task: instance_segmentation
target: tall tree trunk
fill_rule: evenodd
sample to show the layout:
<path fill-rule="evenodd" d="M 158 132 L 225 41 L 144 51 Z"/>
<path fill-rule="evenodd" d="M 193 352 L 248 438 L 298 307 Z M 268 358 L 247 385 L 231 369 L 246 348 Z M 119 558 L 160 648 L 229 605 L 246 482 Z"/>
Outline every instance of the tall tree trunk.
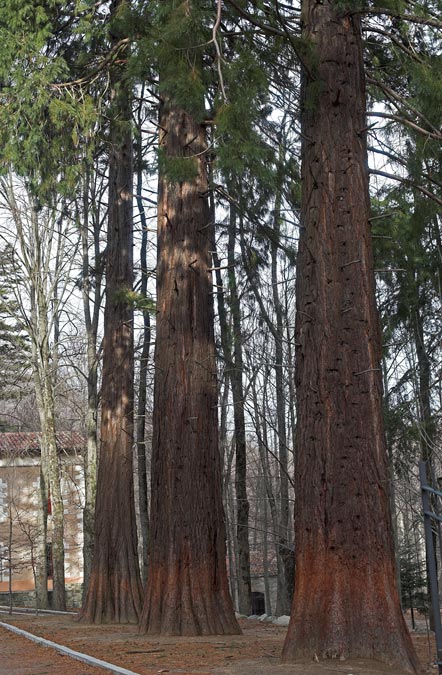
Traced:
<path fill-rule="evenodd" d="M 97 474 L 97 448 L 98 444 L 97 433 L 98 380 L 97 375 L 97 365 L 96 343 L 89 332 L 87 338 L 88 343 L 87 348 L 88 373 L 87 380 L 87 400 L 86 423 L 87 445 L 83 463 L 84 467 L 85 501 L 83 513 L 83 560 L 84 564 L 83 579 L 83 601 L 89 583 L 93 554 L 94 541 L 95 509 Z"/>
<path fill-rule="evenodd" d="M 34 544 L 35 548 L 34 565 L 35 590 L 36 594 L 35 603 L 37 609 L 47 609 L 49 606 L 48 591 L 47 587 L 48 577 L 46 558 L 47 530 L 47 503 L 48 499 L 47 478 L 44 470 L 43 447 L 41 447 L 41 462 L 40 471 L 39 492 L 38 496 L 40 501 L 37 519 L 37 530 Z"/>
<path fill-rule="evenodd" d="M 94 527 L 98 453 L 97 424 L 98 390 L 98 365 L 97 342 L 98 325 L 101 303 L 101 292 L 102 270 L 99 263 L 100 255 L 100 219 L 93 213 L 92 218 L 93 241 L 95 264 L 95 277 L 93 281 L 90 274 L 89 239 L 88 234 L 90 225 L 89 220 L 90 211 L 89 206 L 90 170 L 87 164 L 85 168 L 83 195 L 83 224 L 81 228 L 83 280 L 82 294 L 87 342 L 87 400 L 86 423 L 87 444 L 84 462 L 85 501 L 83 512 L 83 602 L 85 599 L 90 577 L 94 543 Z M 93 298 L 91 303 L 91 294 Z"/>
<path fill-rule="evenodd" d="M 246 615 L 251 614 L 251 587 L 250 564 L 249 525 L 249 503 L 247 493 L 247 455 L 244 408 L 243 369 L 241 315 L 235 268 L 236 214 L 235 208 L 231 204 L 230 211 L 230 223 L 228 247 L 228 256 L 229 302 L 232 321 L 232 340 L 233 354 L 230 345 L 229 374 L 232 389 L 235 435 L 235 481 L 236 503 L 236 532 L 238 551 L 237 565 L 239 612 Z"/>
<path fill-rule="evenodd" d="M 142 576 L 143 584 L 146 584 L 148 569 L 148 533 L 149 529 L 148 514 L 148 496 L 146 450 L 146 441 L 145 437 L 146 425 L 147 382 L 151 337 L 150 313 L 146 308 L 143 312 L 143 326 L 138 393 L 136 428 L 138 491 L 138 501 L 140 520 L 140 531 L 142 558 Z M 139 120 L 139 136 L 136 147 L 137 164 L 136 168 L 137 184 L 137 203 L 142 230 L 140 256 L 141 270 L 141 283 L 140 294 L 147 299 L 147 283 L 148 279 L 147 260 L 147 220 L 141 195 L 143 182 L 142 161 L 141 120 Z"/>
<path fill-rule="evenodd" d="M 45 411 L 42 421 L 42 444 L 46 446 L 48 485 L 49 483 L 52 517 L 52 557 L 53 579 L 52 609 L 64 611 L 66 609 L 65 590 L 64 547 L 64 508 L 60 477 L 59 459 L 56 441 L 54 419 L 50 411 Z"/>
<path fill-rule="evenodd" d="M 304 38 L 311 42 L 314 58 L 313 72 L 304 72 L 302 111 L 302 227 L 297 274 L 296 367 L 297 400 L 295 537 L 296 545 L 296 574 L 292 616 L 283 652 L 285 662 L 301 656 L 374 658 L 385 660 L 410 673 L 417 671 L 417 661 L 400 608 L 396 582 L 394 552 L 389 497 L 389 480 L 382 415 L 381 338 L 376 308 L 370 231 L 367 156 L 365 137 L 365 91 L 360 16 L 347 14 L 332 0 L 303 0 Z"/>
<path fill-rule="evenodd" d="M 272 479 L 268 458 L 268 440 L 266 414 L 266 390 L 270 371 L 264 372 L 262 410 L 260 413 L 255 381 L 252 386 L 255 421 L 255 428 L 257 436 L 259 456 L 266 496 L 270 510 L 273 536 L 276 552 L 277 574 L 277 599 L 285 596 L 285 575 L 283 559 L 281 555 L 281 551 L 279 533 L 279 517 L 276 498 L 273 490 Z M 266 610 L 270 615 L 270 610 Z"/>
<path fill-rule="evenodd" d="M 186 635 L 240 633 L 234 614 L 227 581 L 224 513 L 223 515 L 221 465 L 218 441 L 217 390 L 213 318 L 212 285 L 210 268 L 211 228 L 207 198 L 206 151 L 206 129 L 184 111 L 175 107 L 166 99 L 160 106 L 160 151 L 168 161 L 189 156 L 189 170 L 197 169 L 197 177 L 171 183 L 163 173 L 159 181 L 158 214 L 157 313 L 152 463 L 151 521 L 149 547 L 149 572 L 140 630 L 155 634 L 179 634 Z"/>
<path fill-rule="evenodd" d="M 425 340 L 422 306 L 424 302 L 420 296 L 424 291 L 419 292 L 419 286 L 416 290 L 416 310 L 412 318 L 414 335 L 418 365 L 418 389 L 419 415 L 421 442 L 421 454 L 422 460 L 427 462 L 431 467 L 433 460 L 436 432 L 431 403 L 431 364 Z M 433 482 L 433 475 L 428 476 L 430 486 Z"/>
<path fill-rule="evenodd" d="M 39 496 L 40 504 L 38 510 L 35 564 L 35 574 L 36 608 L 45 609 L 49 607 L 48 588 L 47 589 L 48 575 L 46 556 L 47 534 L 48 501 L 49 491 L 47 469 L 47 462 L 46 445 L 41 442 L 40 449 L 40 467 Z M 31 343 L 32 357 L 33 377 L 37 403 L 39 410 L 43 408 L 42 385 L 38 366 L 39 360 L 39 356 L 38 341 L 34 339 Z M 38 331 L 38 324 L 37 301 L 36 288 L 31 288 L 31 320 L 35 330 Z"/>
<path fill-rule="evenodd" d="M 278 531 L 278 541 L 279 554 L 283 563 L 284 575 L 284 583 L 279 585 L 276 609 L 276 615 L 290 614 L 291 603 L 293 595 L 294 568 L 292 548 L 289 544 L 289 494 L 287 433 L 286 424 L 286 404 L 283 367 L 284 361 L 284 351 L 283 347 L 284 333 L 284 327 L 283 312 L 278 287 L 278 264 L 277 260 L 281 223 L 282 178 L 280 178 L 275 202 L 273 236 L 271 242 L 271 272 L 273 301 L 276 320 L 276 330 L 274 334 L 275 346 L 275 373 L 276 395 L 276 408 L 278 431 L 278 447 L 280 490 L 280 513 Z M 282 149 L 280 149 L 280 164 L 282 164 Z"/>
<path fill-rule="evenodd" d="M 268 544 L 268 510 L 267 495 L 264 491 L 263 498 L 263 573 L 265 608 L 266 615 L 272 616 L 272 606 L 269 579 L 269 567 Z"/>
<path fill-rule="evenodd" d="M 389 398 L 387 369 L 387 365 L 383 357 L 382 362 L 383 386 L 384 397 L 383 402 L 385 412 L 384 421 L 386 421 L 385 428 L 385 432 L 387 456 L 390 486 L 390 508 L 392 519 L 392 528 L 394 544 L 396 567 L 396 577 L 399 597 L 401 602 L 401 607 L 403 610 L 402 599 L 399 544 L 398 531 L 398 511 L 396 497 L 395 475 L 394 466 L 394 440 L 388 420 Z"/>
<path fill-rule="evenodd" d="M 425 291 L 418 286 L 420 282 L 416 281 L 414 302 L 415 308 L 411 318 L 417 358 L 418 372 L 418 379 L 417 388 L 421 457 L 426 463 L 428 484 L 434 488 L 439 489 L 439 485 L 435 485 L 434 464 L 434 452 L 436 431 L 432 414 L 430 389 L 431 375 L 431 365 L 426 346 L 422 308 L 425 302 L 423 295 Z M 438 522 L 432 531 L 434 551 L 438 551 L 438 530 L 440 532 L 440 525 Z M 430 576 L 427 557 L 426 559 L 427 592 L 429 599 L 431 596 Z M 434 631 L 435 620 L 432 606 L 430 603 L 430 628 Z M 436 500 L 431 496 L 434 511 L 438 512 Z M 436 557 L 436 566 L 438 562 Z"/>
<path fill-rule="evenodd" d="M 278 572 L 278 584 L 276 614 L 289 613 L 290 609 L 290 603 L 293 590 L 293 554 L 289 543 L 288 532 L 289 503 L 288 492 L 288 464 L 287 439 L 285 413 L 285 393 L 282 364 L 283 356 L 283 337 L 282 314 L 277 287 L 276 258 L 278 241 L 280 200 L 279 194 L 275 208 L 275 239 L 272 245 L 272 272 L 273 298 L 276 303 L 275 309 L 278 313 L 277 326 L 274 325 L 274 320 L 266 310 L 257 281 L 248 261 L 243 224 L 240 224 L 240 240 L 243 262 L 249 283 L 256 299 L 262 316 L 274 340 L 275 346 L 275 360 L 276 400 L 278 435 L 278 455 L 280 504 L 279 515 L 279 521 L 275 533 L 277 540 Z"/>
<path fill-rule="evenodd" d="M 221 262 L 217 252 L 215 233 L 213 228 L 212 249 L 217 291 L 217 300 L 222 352 L 226 366 L 226 375 L 231 383 L 233 402 L 235 438 L 236 539 L 238 555 L 236 561 L 236 568 L 238 599 L 238 612 L 248 616 L 251 612 L 251 590 L 249 528 L 249 503 L 247 493 L 247 462 L 244 406 L 242 340 L 240 303 L 235 272 L 236 210 L 231 205 L 228 250 L 229 303 L 232 320 L 232 330 L 229 329 L 221 271 Z M 211 219 L 215 223 L 215 206 L 212 194 L 211 199 Z"/>
<path fill-rule="evenodd" d="M 142 599 L 142 586 L 139 572 L 133 477 L 133 448 L 134 436 L 133 413 L 133 313 L 130 295 L 133 279 L 132 180 L 131 87 L 124 69 L 115 65 L 111 73 L 112 100 L 109 145 L 109 202 L 106 267 L 106 301 L 104 323 L 101 429 L 101 441 L 96 500 L 94 551 L 88 589 L 80 618 L 94 623 L 136 623 L 141 613 Z M 117 0 L 112 4 L 111 11 L 116 14 L 123 1 Z"/>
<path fill-rule="evenodd" d="M 42 608 L 47 604 L 45 591 L 43 587 L 47 578 L 47 569 L 43 570 L 41 566 L 47 567 L 46 555 L 48 503 L 51 502 L 51 531 L 50 542 L 52 546 L 53 585 L 52 608 L 58 610 L 65 610 L 64 534 L 64 508 L 61 488 L 59 460 L 55 432 L 54 405 L 51 376 L 41 371 L 51 368 L 48 360 L 45 368 L 41 368 L 36 380 L 36 396 L 39 412 L 41 431 L 41 467 L 40 490 L 42 503 L 41 507 L 40 526 L 42 530 L 38 556 L 40 569 L 37 574 L 38 582 L 38 593 Z M 43 362 L 46 350 L 43 345 L 40 351 Z"/>
<path fill-rule="evenodd" d="M 52 523 L 51 532 L 53 578 L 52 608 L 63 611 L 66 607 L 65 600 L 64 539 L 64 508 L 61 488 L 59 460 L 57 448 L 55 426 L 54 378 L 49 345 L 49 314 L 48 301 L 39 279 L 35 277 L 33 295 L 35 303 L 30 312 L 35 331 L 35 342 L 33 346 L 33 362 L 35 390 L 41 429 L 41 484 L 40 488 L 42 503 L 41 525 L 42 533 L 38 558 L 40 565 L 47 566 L 46 557 L 48 501 L 51 500 Z M 47 603 L 43 586 L 47 571 L 40 570 L 37 575 L 38 581 L 38 594 L 42 600 L 43 605 Z M 41 240 L 38 234 L 38 224 L 36 211 L 33 215 L 36 248 L 40 248 Z M 35 261 L 39 260 L 38 254 Z"/>

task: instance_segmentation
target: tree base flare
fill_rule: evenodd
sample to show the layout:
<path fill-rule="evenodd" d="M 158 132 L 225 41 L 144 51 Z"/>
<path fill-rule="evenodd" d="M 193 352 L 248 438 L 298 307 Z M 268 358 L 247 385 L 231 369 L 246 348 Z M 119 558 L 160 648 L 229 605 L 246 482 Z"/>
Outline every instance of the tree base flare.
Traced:
<path fill-rule="evenodd" d="M 332 659 L 344 660 L 358 658 L 376 660 L 397 667 L 400 673 L 419 673 L 419 665 L 396 595 L 396 585 L 391 583 L 395 571 L 390 564 L 379 559 L 375 567 L 362 556 L 350 561 L 344 560 L 330 552 L 321 554 L 315 553 L 298 560 L 292 615 L 283 650 L 282 662 L 289 662 L 302 658 L 310 658 L 315 660 Z"/>
<path fill-rule="evenodd" d="M 140 623 L 140 632 L 156 635 L 178 635 L 187 636 L 210 635 L 235 635 L 242 633 L 234 615 L 231 599 L 227 587 L 216 587 L 216 575 L 210 573 L 208 568 L 197 570 L 186 565 L 177 564 L 167 568 L 161 567 L 154 570 L 150 567 L 145 606 Z"/>

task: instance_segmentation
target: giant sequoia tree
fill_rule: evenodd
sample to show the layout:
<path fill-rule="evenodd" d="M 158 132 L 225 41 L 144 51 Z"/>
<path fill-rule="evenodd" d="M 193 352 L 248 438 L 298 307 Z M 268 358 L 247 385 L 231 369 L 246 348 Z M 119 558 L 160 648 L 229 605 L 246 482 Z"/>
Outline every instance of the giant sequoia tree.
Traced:
<path fill-rule="evenodd" d="M 141 612 L 142 588 L 138 562 L 133 480 L 133 448 L 134 434 L 133 411 L 133 311 L 131 307 L 131 296 L 133 281 L 133 244 L 132 199 L 133 185 L 131 115 L 131 85 L 124 65 L 114 64 L 111 69 L 111 97 L 109 143 L 109 197 L 106 265 L 106 301 L 104 325 L 100 459 L 98 473 L 95 519 L 95 544 L 88 589 L 81 617 L 92 622 L 137 622 Z M 125 7 L 125 0 L 115 0 L 111 6 L 110 34 L 114 46 L 119 39 L 120 17 Z"/>
<path fill-rule="evenodd" d="M 217 395 L 211 268 L 211 227 L 208 200 L 206 128 L 204 124 L 201 52 L 195 47 L 191 59 L 185 47 L 201 44 L 202 3 L 186 2 L 176 7 L 174 2 L 161 2 L 164 31 L 160 48 L 160 79 L 162 100 L 160 110 L 160 168 L 158 208 L 157 314 L 151 492 L 151 526 L 149 544 L 149 569 L 145 601 L 140 624 L 143 631 L 168 634 L 219 634 L 240 632 L 234 614 L 227 581 L 225 535 L 221 485 L 221 462 L 218 444 Z"/>
<path fill-rule="evenodd" d="M 347 12 L 335 0 L 303 1 L 304 38 L 309 41 L 313 57 L 304 69 L 302 124 L 302 228 L 298 256 L 296 340 L 297 428 L 296 504 L 295 508 L 296 572 L 293 611 L 283 654 L 285 661 L 301 656 L 382 658 L 409 672 L 416 672 L 416 660 L 401 612 L 396 584 L 392 529 L 389 505 L 388 473 L 382 415 L 381 352 L 380 330 L 376 310 L 371 245 L 366 141 L 365 92 L 360 17 Z"/>

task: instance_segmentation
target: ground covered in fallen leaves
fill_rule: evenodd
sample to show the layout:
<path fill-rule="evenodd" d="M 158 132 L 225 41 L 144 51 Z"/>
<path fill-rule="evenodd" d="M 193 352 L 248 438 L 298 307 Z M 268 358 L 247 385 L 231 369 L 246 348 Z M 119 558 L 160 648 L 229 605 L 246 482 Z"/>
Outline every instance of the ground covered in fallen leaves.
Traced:
<path fill-rule="evenodd" d="M 279 658 L 287 628 L 252 620 L 240 619 L 243 636 L 182 638 L 178 637 L 155 637 L 139 635 L 135 626 L 100 626 L 79 624 L 70 616 L 0 614 L 0 621 L 12 624 L 24 630 L 70 648 L 131 670 L 140 675 L 156 675 L 160 673 L 179 673 L 187 675 L 289 675 L 329 675 L 334 672 L 343 675 L 401 675 L 397 670 L 381 663 L 359 660 L 314 662 L 306 661 L 282 665 Z M 51 648 L 39 646 L 0 627 L 0 675 L 103 675 L 106 671 L 100 668 L 90 666 L 57 653 Z M 422 664 L 422 673 L 438 673 L 434 665 L 435 651 L 433 638 L 428 635 L 424 621 L 420 621 L 416 632 L 411 633 Z"/>

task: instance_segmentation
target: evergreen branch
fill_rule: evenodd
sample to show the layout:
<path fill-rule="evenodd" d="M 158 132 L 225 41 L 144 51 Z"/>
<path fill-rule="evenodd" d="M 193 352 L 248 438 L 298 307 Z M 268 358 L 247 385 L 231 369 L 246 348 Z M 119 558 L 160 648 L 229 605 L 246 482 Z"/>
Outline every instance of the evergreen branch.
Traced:
<path fill-rule="evenodd" d="M 389 173 L 381 170 L 373 169 L 369 169 L 369 173 L 372 175 L 378 175 L 384 177 L 388 179 L 394 180 L 402 183 L 417 190 L 440 205 L 442 206 L 442 199 L 427 189 L 423 186 L 418 184 L 410 178 L 405 178 L 398 175 Z"/>
<path fill-rule="evenodd" d="M 212 40 L 215 47 L 216 53 L 216 61 L 220 87 L 223 99 L 226 104 L 227 102 L 227 96 L 225 90 L 223 77 L 222 70 L 222 56 L 221 47 L 218 41 L 217 37 L 217 33 L 221 23 L 222 11 L 222 0 L 217 0 L 217 14 L 215 23 L 213 27 L 212 34 Z"/>
<path fill-rule="evenodd" d="M 91 72 L 80 78 L 71 81 L 59 83 L 53 83 L 51 88 L 58 89 L 76 86 L 80 86 L 91 82 L 104 70 L 106 66 L 111 64 L 118 56 L 121 50 L 131 42 L 131 38 L 127 37 L 120 40 L 114 45 L 102 60 Z"/>
<path fill-rule="evenodd" d="M 417 24 L 440 29 L 442 28 L 442 21 L 435 18 L 426 17 L 410 14 L 403 14 L 390 8 L 364 7 L 362 8 L 357 8 L 349 11 L 348 13 L 353 15 L 358 14 L 381 16 L 387 16 Z"/>
<path fill-rule="evenodd" d="M 380 88 L 384 92 L 391 102 L 398 109 L 398 113 L 400 110 L 396 103 L 400 103 L 419 118 L 432 129 L 433 133 L 440 134 L 439 130 L 431 122 L 428 118 L 411 104 L 408 100 L 401 96 L 399 94 L 383 83 L 376 79 L 368 76 L 365 80 L 369 83 Z"/>
<path fill-rule="evenodd" d="M 265 24 L 258 20 L 256 17 L 245 10 L 234 0 L 227 0 L 237 11 L 240 15 L 247 20 L 253 25 L 261 29 L 265 33 L 288 39 L 295 54 L 311 80 L 315 80 L 316 79 L 295 41 L 293 38 L 293 33 L 287 26 L 286 21 L 282 15 L 281 15 L 279 2 L 276 0 L 276 12 L 278 19 L 281 24 L 283 29 L 282 31 L 268 24 Z"/>
<path fill-rule="evenodd" d="M 366 115 L 370 117 L 377 117 L 391 120 L 410 127 L 422 134 L 430 138 L 437 140 L 442 140 L 442 132 L 438 132 L 436 133 L 428 131 L 414 123 L 413 121 L 401 116 L 389 113 L 375 112 L 367 112 Z"/>
<path fill-rule="evenodd" d="M 299 60 L 304 69 L 308 75 L 309 79 L 313 81 L 317 79 L 312 72 L 310 67 L 301 53 L 293 38 L 292 32 L 287 28 L 286 23 L 280 12 L 279 1 L 275 0 L 276 13 L 286 36 L 289 41 L 292 48 L 295 54 Z"/>
<path fill-rule="evenodd" d="M 279 336 L 265 307 L 261 294 L 258 289 L 258 285 L 256 282 L 253 272 L 250 267 L 249 261 L 249 257 L 246 247 L 247 246 L 244 235 L 243 227 L 241 222 L 240 229 L 240 247 L 242 259 L 248 282 L 260 309 L 261 315 L 265 321 L 275 341 L 278 340 Z"/>
<path fill-rule="evenodd" d="M 266 34 L 282 37 L 286 37 L 286 33 L 274 27 L 260 21 L 253 15 L 248 12 L 237 3 L 236 0 L 227 0 L 237 11 L 239 15 L 246 19 L 253 25 L 259 28 Z"/>
<path fill-rule="evenodd" d="M 391 160 L 407 168 L 408 166 L 407 161 L 401 157 L 386 150 L 384 150 L 372 146 L 368 146 L 368 150 L 374 153 L 379 154 L 386 157 Z M 432 177 L 427 173 L 423 173 L 420 175 L 436 186 L 442 189 L 442 182 L 437 180 Z"/>
<path fill-rule="evenodd" d="M 396 37 L 391 33 L 380 28 L 376 26 L 368 26 L 362 29 L 364 32 L 375 33 L 387 38 L 393 43 L 405 54 L 415 61 L 423 65 L 426 62 L 421 58 L 419 57 L 417 53 L 407 47 Z"/>

